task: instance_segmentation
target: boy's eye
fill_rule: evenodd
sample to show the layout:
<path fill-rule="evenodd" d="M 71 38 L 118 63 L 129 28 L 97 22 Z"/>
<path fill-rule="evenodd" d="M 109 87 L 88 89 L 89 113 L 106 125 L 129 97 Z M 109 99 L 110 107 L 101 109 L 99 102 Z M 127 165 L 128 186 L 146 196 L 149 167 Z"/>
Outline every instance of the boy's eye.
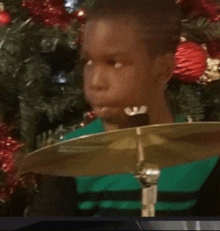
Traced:
<path fill-rule="evenodd" d="M 118 62 L 117 62 L 114 67 L 116 68 L 120 68 L 124 65 L 122 63 Z"/>
<path fill-rule="evenodd" d="M 114 68 L 120 68 L 124 65 L 120 62 L 117 62 L 113 60 L 108 60 L 107 63 L 112 66 L 114 66 Z"/>
<path fill-rule="evenodd" d="M 84 64 L 88 66 L 91 66 L 93 64 L 92 60 L 84 60 Z"/>

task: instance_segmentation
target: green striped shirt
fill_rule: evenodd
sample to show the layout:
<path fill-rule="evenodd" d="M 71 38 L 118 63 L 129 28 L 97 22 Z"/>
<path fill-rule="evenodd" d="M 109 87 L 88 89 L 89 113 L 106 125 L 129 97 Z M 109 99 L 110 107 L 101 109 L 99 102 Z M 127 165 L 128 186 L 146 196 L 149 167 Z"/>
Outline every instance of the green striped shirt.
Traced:
<path fill-rule="evenodd" d="M 77 177 L 76 179 L 78 195 L 78 206 L 81 212 L 81 216 L 135 216 L 137 217 L 141 215 L 141 186 L 138 180 L 131 174 L 116 174 L 118 175 L 113 175 L 94 177 Z M 218 157 L 183 165 L 166 168 L 162 169 L 160 178 L 158 184 L 158 201 L 156 205 L 156 215 L 159 216 L 177 214 L 190 216 L 190 212 L 197 201 L 200 189 L 212 171 L 218 161 Z M 65 136 L 65 140 L 78 137 L 80 136 L 104 132 L 104 128 L 101 120 L 97 119 L 85 127 L 72 132 Z M 177 117 L 176 122 L 182 122 L 184 121 Z"/>

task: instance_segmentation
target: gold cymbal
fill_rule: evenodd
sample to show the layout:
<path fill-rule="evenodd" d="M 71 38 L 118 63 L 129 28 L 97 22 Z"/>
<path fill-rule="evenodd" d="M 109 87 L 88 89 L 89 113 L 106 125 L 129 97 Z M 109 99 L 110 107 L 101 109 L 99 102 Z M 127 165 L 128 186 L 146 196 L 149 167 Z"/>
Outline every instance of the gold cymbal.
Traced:
<path fill-rule="evenodd" d="M 154 125 L 125 129 L 114 131 L 101 133 L 69 140 L 52 145 L 38 150 L 27 155 L 18 163 L 19 169 L 18 174 L 20 175 L 29 172 L 60 176 L 92 176 L 116 174 L 131 173 L 136 171 L 138 148 L 138 138 L 137 131 L 141 131 L 141 137 L 144 153 L 144 163 L 153 164 L 161 168 L 187 163 L 216 156 L 220 154 L 220 122 L 197 122 L 195 123 L 186 123 L 174 124 Z"/>

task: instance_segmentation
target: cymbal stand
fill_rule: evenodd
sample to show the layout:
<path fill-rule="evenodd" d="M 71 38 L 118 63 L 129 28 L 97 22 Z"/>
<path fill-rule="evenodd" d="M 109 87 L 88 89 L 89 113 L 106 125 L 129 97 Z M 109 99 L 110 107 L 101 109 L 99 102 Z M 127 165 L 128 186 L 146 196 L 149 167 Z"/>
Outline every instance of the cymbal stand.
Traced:
<path fill-rule="evenodd" d="M 138 143 L 138 160 L 136 177 L 138 178 L 141 184 L 142 188 L 142 217 L 155 217 L 155 205 L 157 202 L 157 182 L 159 178 L 160 174 L 160 172 L 159 168 L 153 166 L 148 164 L 143 165 L 144 157 L 144 152 L 142 139 L 141 134 L 141 129 L 137 127 Z"/>
<path fill-rule="evenodd" d="M 135 175 L 139 180 L 141 184 L 142 188 L 142 217 L 154 217 L 155 215 L 155 205 L 157 201 L 157 182 L 159 178 L 160 174 L 160 171 L 157 166 L 153 166 L 148 164 L 144 164 L 144 151 L 141 133 L 141 128 L 137 126 L 136 130 L 137 136 L 138 137 L 137 144 L 138 149 L 137 158 L 137 167 Z M 142 121 L 143 117 L 141 120 L 139 115 L 143 115 L 148 117 L 147 114 L 147 110 L 148 110 L 147 106 L 142 106 L 140 107 L 126 108 L 124 110 L 127 115 L 137 121 Z"/>

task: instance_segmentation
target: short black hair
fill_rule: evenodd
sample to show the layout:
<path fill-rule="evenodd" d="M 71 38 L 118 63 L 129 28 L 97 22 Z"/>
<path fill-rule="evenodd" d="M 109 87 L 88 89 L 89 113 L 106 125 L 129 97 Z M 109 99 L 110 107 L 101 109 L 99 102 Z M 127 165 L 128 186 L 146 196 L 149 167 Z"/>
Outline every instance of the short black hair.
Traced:
<path fill-rule="evenodd" d="M 108 19 L 123 18 L 124 15 L 132 19 L 142 35 L 140 38 L 143 43 L 147 45 L 146 47 L 149 54 L 152 57 L 158 56 L 170 52 L 175 53 L 178 43 L 179 45 L 181 30 L 181 21 L 182 15 L 177 4 L 176 5 L 175 0 L 95 0 L 94 5 L 88 15 L 88 20 L 93 19 L 101 19 L 103 18 Z"/>

